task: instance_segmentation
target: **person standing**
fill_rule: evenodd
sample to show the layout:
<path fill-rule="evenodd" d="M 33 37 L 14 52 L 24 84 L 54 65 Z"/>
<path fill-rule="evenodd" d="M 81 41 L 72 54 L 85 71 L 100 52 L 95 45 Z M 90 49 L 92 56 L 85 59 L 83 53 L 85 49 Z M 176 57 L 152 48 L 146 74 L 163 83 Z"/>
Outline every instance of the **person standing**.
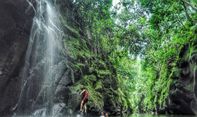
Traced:
<path fill-rule="evenodd" d="M 86 114 L 87 112 L 87 106 L 86 105 L 88 101 L 89 95 L 89 93 L 86 88 L 83 87 L 81 93 L 79 94 L 83 96 L 82 97 L 80 105 L 80 113 L 81 111 L 83 114 L 84 110 Z"/>

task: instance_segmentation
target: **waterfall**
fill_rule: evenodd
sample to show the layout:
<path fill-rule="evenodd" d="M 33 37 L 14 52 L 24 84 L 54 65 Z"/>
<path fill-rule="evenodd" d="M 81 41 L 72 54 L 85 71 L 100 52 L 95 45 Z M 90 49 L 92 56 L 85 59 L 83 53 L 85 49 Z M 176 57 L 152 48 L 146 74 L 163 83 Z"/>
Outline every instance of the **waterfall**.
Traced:
<path fill-rule="evenodd" d="M 31 113 L 37 109 L 45 107 L 46 114 L 51 114 L 52 110 L 55 90 L 55 84 L 57 79 L 61 77 L 65 68 L 64 62 L 65 60 L 63 53 L 63 45 L 62 40 L 63 36 L 63 32 L 61 28 L 60 18 L 60 14 L 58 8 L 53 1 L 49 0 L 37 0 L 36 2 L 35 15 L 33 21 L 29 42 L 28 47 L 26 52 L 25 63 L 23 70 L 21 74 L 22 79 L 21 88 L 21 92 L 18 101 L 16 105 L 13 109 L 18 113 L 22 113 L 27 114 Z M 30 3 L 30 1 L 27 2 Z"/>

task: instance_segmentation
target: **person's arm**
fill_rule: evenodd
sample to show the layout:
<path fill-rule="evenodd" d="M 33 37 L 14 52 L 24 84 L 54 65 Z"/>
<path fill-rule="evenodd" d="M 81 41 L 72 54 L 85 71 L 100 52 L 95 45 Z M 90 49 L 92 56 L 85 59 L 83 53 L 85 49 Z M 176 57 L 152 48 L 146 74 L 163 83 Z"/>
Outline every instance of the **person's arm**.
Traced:
<path fill-rule="evenodd" d="M 83 93 L 84 91 L 85 93 L 85 90 L 81 90 L 83 91 L 79 94 L 82 95 Z"/>

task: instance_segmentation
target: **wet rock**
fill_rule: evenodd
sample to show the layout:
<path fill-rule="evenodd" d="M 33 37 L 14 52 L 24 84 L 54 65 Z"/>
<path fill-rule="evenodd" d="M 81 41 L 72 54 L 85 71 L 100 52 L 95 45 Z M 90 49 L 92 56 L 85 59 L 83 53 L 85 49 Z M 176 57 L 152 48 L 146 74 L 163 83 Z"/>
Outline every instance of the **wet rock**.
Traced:
<path fill-rule="evenodd" d="M 21 70 L 24 63 L 24 59 L 27 46 L 33 17 L 34 13 L 30 7 L 28 11 L 26 11 L 26 10 L 29 6 L 25 0 L 5 0 L 1 1 L 0 2 L 0 116 L 2 115 L 6 115 L 12 111 L 12 108 L 16 102 L 20 91 L 21 83 L 20 85 L 21 81 L 19 74 Z"/>
<path fill-rule="evenodd" d="M 197 55 L 194 50 L 192 54 L 191 52 L 191 56 L 188 56 L 189 50 L 189 46 L 187 45 L 185 45 L 182 50 L 179 56 L 181 57 L 181 60 L 177 63 L 180 63 L 177 65 L 180 72 L 175 76 L 178 78 L 174 79 L 174 83 L 172 85 L 170 90 L 168 99 L 167 104 L 166 111 L 171 114 L 181 114 L 192 115 L 197 114 L 196 110 L 197 108 L 197 100 L 196 96 L 197 88 L 197 77 L 196 79 L 197 72 L 196 65 L 197 67 L 196 61 Z"/>
<path fill-rule="evenodd" d="M 50 115 L 50 116 L 55 117 L 62 117 L 64 113 L 64 110 L 66 110 L 66 105 L 63 103 L 58 103 L 54 104 L 54 105 L 51 110 Z M 48 113 L 46 108 L 43 108 L 36 110 L 32 115 L 36 117 L 44 117 L 48 116 Z"/>

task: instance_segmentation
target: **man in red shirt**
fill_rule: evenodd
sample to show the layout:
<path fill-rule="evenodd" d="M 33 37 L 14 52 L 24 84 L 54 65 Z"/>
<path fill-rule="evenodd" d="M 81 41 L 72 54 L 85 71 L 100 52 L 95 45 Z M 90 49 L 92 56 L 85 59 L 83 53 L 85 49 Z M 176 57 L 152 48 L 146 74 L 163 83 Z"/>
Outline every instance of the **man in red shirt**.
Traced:
<path fill-rule="evenodd" d="M 82 88 L 82 92 L 79 94 L 82 95 L 82 98 L 80 106 L 80 112 L 83 112 L 84 109 L 86 114 L 87 113 L 87 109 L 86 104 L 88 101 L 89 94 L 87 90 L 85 89 L 87 88 Z"/>

